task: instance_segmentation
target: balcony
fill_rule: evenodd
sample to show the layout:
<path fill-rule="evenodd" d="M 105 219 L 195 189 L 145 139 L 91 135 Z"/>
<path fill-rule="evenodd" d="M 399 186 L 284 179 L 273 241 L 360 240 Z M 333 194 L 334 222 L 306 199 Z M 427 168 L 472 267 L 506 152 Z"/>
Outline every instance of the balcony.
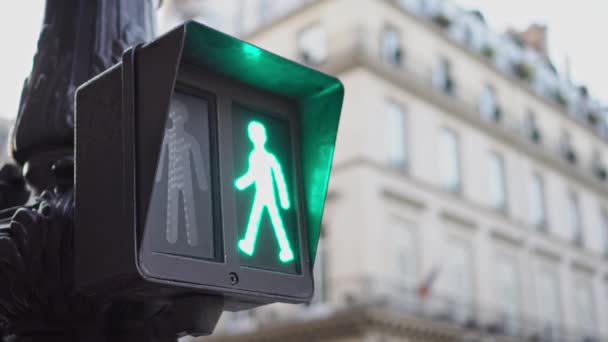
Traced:
<path fill-rule="evenodd" d="M 547 320 L 518 310 L 512 306 L 500 308 L 496 303 L 482 303 L 472 298 L 466 299 L 454 293 L 449 293 L 432 290 L 422 297 L 419 290 L 405 287 L 390 281 L 368 278 L 360 278 L 349 283 L 360 285 L 351 289 L 347 296 L 346 305 L 375 305 L 405 317 L 413 317 L 445 324 L 462 329 L 469 332 L 473 331 L 480 337 L 494 336 L 507 338 L 511 341 L 608 341 L 608 336 L 600 337 L 597 332 L 567 327 L 556 321 Z"/>

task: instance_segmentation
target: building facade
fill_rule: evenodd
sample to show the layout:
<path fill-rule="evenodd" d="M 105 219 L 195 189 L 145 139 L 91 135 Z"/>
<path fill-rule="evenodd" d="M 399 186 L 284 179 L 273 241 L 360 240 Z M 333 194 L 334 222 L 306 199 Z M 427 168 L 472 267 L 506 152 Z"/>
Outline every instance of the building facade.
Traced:
<path fill-rule="evenodd" d="M 279 1 L 245 0 L 218 2 L 212 23 L 261 47 L 335 75 L 343 81 L 346 92 L 320 246 L 315 265 L 316 293 L 312 304 L 306 306 L 272 305 L 247 312 L 225 313 L 215 335 L 204 341 L 452 341 L 456 340 L 529 341 L 608 341 L 608 176 L 604 158 L 608 158 L 608 130 L 601 107 L 585 87 L 578 87 L 555 71 L 534 33 L 536 49 L 526 46 L 525 35 L 492 33 L 480 13 L 462 10 L 444 0 L 353 0 Z"/>

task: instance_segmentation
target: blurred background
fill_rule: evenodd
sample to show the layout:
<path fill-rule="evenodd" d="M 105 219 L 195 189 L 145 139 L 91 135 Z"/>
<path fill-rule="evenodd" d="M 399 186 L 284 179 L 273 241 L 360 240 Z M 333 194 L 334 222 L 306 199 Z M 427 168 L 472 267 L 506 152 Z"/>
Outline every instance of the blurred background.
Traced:
<path fill-rule="evenodd" d="M 309 306 L 273 305 L 250 311 L 224 314 L 214 336 L 189 341 L 384 341 L 608 341 L 608 114 L 608 84 L 606 69 L 608 50 L 601 37 L 608 29 L 606 0 L 557 1 L 407 0 L 163 0 L 157 15 L 159 34 L 188 19 L 195 19 L 271 51 L 339 77 L 345 85 L 346 94 L 315 271 L 316 294 Z M 22 81 L 29 71 L 43 11 L 43 1 L 21 2 L 0 14 L 0 40 L 16 42 L 1 67 L 0 142 L 4 140 L 16 112 Z"/>

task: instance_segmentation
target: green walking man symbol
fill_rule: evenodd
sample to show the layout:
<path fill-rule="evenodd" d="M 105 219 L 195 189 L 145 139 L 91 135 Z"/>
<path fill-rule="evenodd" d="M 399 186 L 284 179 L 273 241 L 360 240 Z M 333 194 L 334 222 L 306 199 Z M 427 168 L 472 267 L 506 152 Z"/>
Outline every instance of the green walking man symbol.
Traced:
<path fill-rule="evenodd" d="M 235 181 L 235 187 L 241 191 L 252 185 L 255 185 L 255 194 L 244 238 L 238 242 L 238 246 L 241 251 L 250 256 L 254 254 L 256 241 L 264 209 L 268 211 L 280 249 L 279 258 L 283 263 L 293 261 L 294 257 L 277 204 L 275 192 L 275 184 L 277 190 L 281 207 L 285 210 L 291 208 L 285 180 L 281 165 L 275 156 L 266 149 L 267 135 L 264 125 L 256 121 L 252 121 L 247 128 L 249 138 L 253 144 L 253 149 L 249 156 L 249 164 L 247 172 Z"/>

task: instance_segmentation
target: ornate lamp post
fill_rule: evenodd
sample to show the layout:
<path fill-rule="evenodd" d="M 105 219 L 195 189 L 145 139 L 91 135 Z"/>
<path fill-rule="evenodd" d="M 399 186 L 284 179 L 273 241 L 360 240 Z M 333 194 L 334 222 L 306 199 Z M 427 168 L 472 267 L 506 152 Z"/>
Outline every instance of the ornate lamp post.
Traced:
<path fill-rule="evenodd" d="M 175 341 L 184 324 L 189 324 L 192 316 L 179 317 L 180 307 L 201 305 L 196 299 L 179 302 L 167 302 L 125 303 L 113 298 L 93 298 L 80 296 L 72 292 L 72 231 L 79 228 L 73 226 L 74 190 L 73 166 L 74 150 L 74 92 L 79 85 L 117 62 L 123 50 L 130 46 L 154 38 L 154 6 L 151 0 L 47 0 L 45 16 L 32 71 L 25 83 L 11 143 L 12 156 L 22 169 L 22 175 L 16 167 L 6 166 L 0 171 L 0 205 L 5 209 L 0 212 L 0 325 L 5 341 Z M 25 186 L 26 181 L 33 193 L 28 205 L 28 193 Z"/>

